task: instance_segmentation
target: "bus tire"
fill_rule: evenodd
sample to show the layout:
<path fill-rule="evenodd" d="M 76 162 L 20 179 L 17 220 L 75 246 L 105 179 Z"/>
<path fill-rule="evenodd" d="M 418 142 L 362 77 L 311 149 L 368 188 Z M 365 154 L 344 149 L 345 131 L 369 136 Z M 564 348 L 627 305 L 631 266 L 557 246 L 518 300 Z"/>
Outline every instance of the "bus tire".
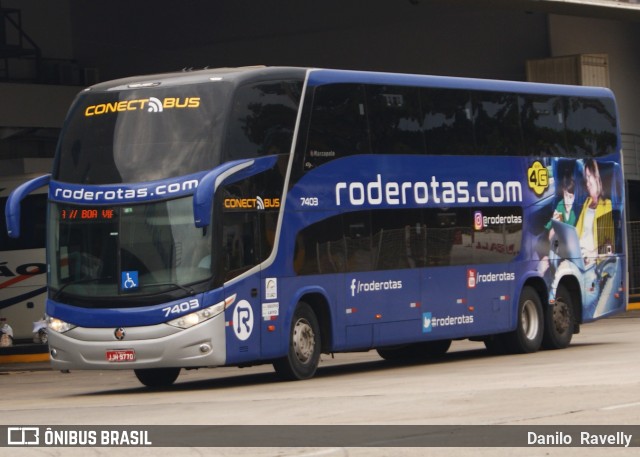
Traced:
<path fill-rule="evenodd" d="M 273 366 L 278 376 L 284 380 L 302 380 L 311 378 L 315 374 L 320 360 L 321 348 L 320 329 L 317 317 L 311 307 L 306 302 L 299 302 L 293 316 L 292 322 L 289 334 L 288 352 L 286 356 L 274 361 Z"/>
<path fill-rule="evenodd" d="M 531 353 L 539 350 L 542 342 L 544 329 L 544 319 L 541 301 L 537 292 L 533 287 L 525 286 L 522 290 L 518 304 L 517 325 L 514 331 L 504 335 L 506 346 L 509 353 Z"/>
<path fill-rule="evenodd" d="M 171 386 L 177 378 L 180 372 L 180 368 L 155 368 L 153 369 L 136 369 L 133 371 L 140 382 L 147 387 L 152 388 L 159 388 Z"/>
<path fill-rule="evenodd" d="M 386 347 L 376 348 L 376 351 L 380 357 L 387 361 L 391 362 L 408 360 L 415 357 L 416 355 L 413 345 L 400 345 L 398 346 L 392 346 Z"/>
<path fill-rule="evenodd" d="M 542 342 L 542 347 L 546 349 L 563 349 L 569 346 L 575 331 L 575 319 L 572 298 L 567 288 L 563 285 L 559 285 L 556 292 L 556 299 L 554 304 L 549 306 L 546 311 L 545 316 L 544 336 Z"/>
<path fill-rule="evenodd" d="M 428 341 L 420 344 L 421 349 L 422 349 L 427 357 L 434 358 L 440 357 L 445 355 L 449 349 L 452 343 L 451 339 L 444 340 Z"/>
<path fill-rule="evenodd" d="M 428 341 L 419 343 L 404 345 L 376 348 L 376 351 L 382 358 L 388 361 L 397 361 L 424 360 L 443 356 L 451 346 L 452 340 L 447 339 L 445 340 Z"/>
<path fill-rule="evenodd" d="M 507 349 L 505 334 L 499 334 L 486 337 L 483 341 L 485 346 L 489 353 L 493 355 L 503 355 L 508 353 L 508 347 Z"/>

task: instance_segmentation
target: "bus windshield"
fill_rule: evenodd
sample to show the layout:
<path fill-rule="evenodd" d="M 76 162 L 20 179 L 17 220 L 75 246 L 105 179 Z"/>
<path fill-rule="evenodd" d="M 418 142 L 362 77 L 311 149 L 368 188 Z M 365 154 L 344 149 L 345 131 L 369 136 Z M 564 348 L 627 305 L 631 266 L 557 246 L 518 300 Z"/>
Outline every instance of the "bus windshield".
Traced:
<path fill-rule="evenodd" d="M 70 183 L 99 185 L 103 184 L 141 182 L 186 175 L 194 172 L 213 168 L 220 163 L 220 147 L 223 125 L 223 116 L 229 95 L 224 82 L 218 84 L 178 86 L 152 89 L 154 91 L 129 90 L 88 93 L 81 95 L 71 111 L 58 148 L 58 158 L 54 168 L 54 179 Z"/>
<path fill-rule="evenodd" d="M 179 199 L 126 206 L 72 206 L 53 202 L 49 213 L 54 223 L 49 235 L 50 257 L 50 284 L 52 296 L 59 299 L 62 295 L 69 302 L 91 298 L 95 306 L 100 306 L 100 299 L 112 299 L 124 298 L 123 304 L 133 295 L 148 296 L 171 292 L 184 296 L 193 293 L 192 285 L 203 282 L 211 277 L 211 231 L 196 228 L 193 223 L 192 197 L 184 197 Z"/>
<path fill-rule="evenodd" d="M 227 161 L 269 155 L 289 154 L 302 84 L 298 79 L 237 83 L 214 78 L 202 83 L 157 85 L 146 83 L 85 92 L 79 96 L 71 109 L 59 143 L 52 179 L 60 183 L 80 185 L 77 189 L 95 196 L 104 192 L 99 186 L 166 181 L 209 171 Z M 143 202 L 134 199 L 129 202 L 97 199 L 88 204 L 73 199 L 51 202 L 49 221 L 50 298 L 73 305 L 88 307 L 124 307 L 143 306 L 180 298 L 207 290 L 208 280 L 215 277 L 212 266 L 225 255 L 212 247 L 212 229 L 197 228 L 194 223 L 192 195 L 166 200 L 159 193 Z M 281 188 L 272 195 L 260 195 L 253 190 L 243 197 L 280 197 Z"/>

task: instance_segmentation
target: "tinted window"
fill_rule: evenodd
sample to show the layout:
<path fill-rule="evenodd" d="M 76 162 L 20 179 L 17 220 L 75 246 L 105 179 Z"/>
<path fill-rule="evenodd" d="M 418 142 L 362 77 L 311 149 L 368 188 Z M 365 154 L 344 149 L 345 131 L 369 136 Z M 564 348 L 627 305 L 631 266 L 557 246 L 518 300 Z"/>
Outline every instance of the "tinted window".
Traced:
<path fill-rule="evenodd" d="M 521 121 L 525 145 L 525 154 L 535 156 L 566 156 L 565 117 L 565 111 L 563 99 L 559 97 L 539 95 L 520 96 L 521 110 Z"/>
<path fill-rule="evenodd" d="M 569 98 L 566 127 L 568 142 L 575 149 L 572 155 L 585 156 L 596 156 L 609 154 L 615 151 L 617 135 L 614 105 L 609 100 Z"/>
<path fill-rule="evenodd" d="M 244 86 L 239 88 L 236 92 L 230 116 L 225 145 L 225 160 L 231 160 L 266 155 L 289 153 L 293 136 L 302 87 L 302 83 L 298 81 L 275 81 Z"/>
<path fill-rule="evenodd" d="M 372 152 L 378 154 L 424 154 L 424 143 L 419 95 L 418 88 L 395 86 L 373 86 L 366 86 L 368 115 L 370 127 Z"/>
<path fill-rule="evenodd" d="M 258 263 L 259 255 L 259 241 L 257 224 L 258 220 L 257 212 L 253 212 L 241 211 L 243 212 L 225 213 L 223 218 L 221 254 L 223 275 L 224 279 L 230 279 L 247 270 Z"/>
<path fill-rule="evenodd" d="M 336 84 L 316 87 L 305 154 L 305 168 L 309 169 L 333 159 L 355 154 L 370 153 L 370 148 L 363 86 L 352 84 Z"/>
<path fill-rule="evenodd" d="M 376 255 L 375 270 L 381 270 L 412 268 L 427 265 L 427 237 L 426 226 L 423 219 L 423 210 L 405 210 L 392 212 L 386 211 L 373 211 L 373 231 L 376 242 Z"/>
<path fill-rule="evenodd" d="M 235 182 L 221 186 L 216 194 L 217 208 L 213 217 L 213 227 L 222 228 L 222 251 L 219 257 L 223 274 L 216 279 L 224 281 L 231 278 L 266 259 L 273 249 L 284 183 L 284 174 L 288 161 L 288 156 L 282 154 L 272 168 L 263 172 Z"/>
<path fill-rule="evenodd" d="M 343 233 L 342 215 L 338 215 L 309 226 L 298 234 L 296 246 L 304 252 L 302 259 L 294 258 L 295 270 L 300 275 L 312 274 L 322 274 L 337 273 L 346 271 L 346 240 Z"/>
<path fill-rule="evenodd" d="M 373 237 L 371 222 L 371 211 L 357 212 L 347 213 L 343 215 L 343 235 L 346 247 L 346 259 L 347 263 L 346 267 L 348 271 L 369 271 L 375 269 L 375 258 L 379 241 Z"/>
<path fill-rule="evenodd" d="M 448 89 L 421 89 L 421 100 L 423 115 L 423 128 L 425 133 L 427 154 L 471 154 L 475 152 L 473 136 L 472 113 L 471 100 L 468 92 Z"/>
<path fill-rule="evenodd" d="M 522 137 L 520 129 L 520 120 L 517 97 L 511 94 L 492 92 L 472 92 L 473 104 L 473 116 L 476 150 L 476 154 L 487 155 L 522 155 Z"/>
<path fill-rule="evenodd" d="M 300 141 L 298 148 L 300 152 L 296 164 L 306 170 L 347 155 L 371 152 L 375 154 L 422 153 L 438 155 L 587 156 L 608 154 L 615 150 L 617 137 L 615 111 L 612 100 L 603 99 L 581 99 L 557 96 L 449 89 L 375 85 L 336 84 L 317 87 L 311 107 L 303 113 L 302 121 L 310 126 L 307 141 Z"/>
<path fill-rule="evenodd" d="M 92 93 L 88 92 L 81 96 L 74 105 L 63 131 L 54 170 L 54 178 L 62 181 L 85 184 L 103 184 L 127 182 L 142 182 L 184 175 L 212 168 L 220 163 L 221 133 L 229 89 L 222 82 L 213 84 L 201 84 L 176 87 Z"/>
<path fill-rule="evenodd" d="M 520 253 L 522 234 L 522 209 L 518 207 L 486 208 L 480 211 L 471 208 L 386 210 L 355 212 L 329 218 L 312 225 L 300 232 L 296 243 L 304 246 L 304 257 L 297 262 L 296 273 L 301 274 L 311 274 L 413 268 L 418 267 L 502 263 L 511 261 Z"/>

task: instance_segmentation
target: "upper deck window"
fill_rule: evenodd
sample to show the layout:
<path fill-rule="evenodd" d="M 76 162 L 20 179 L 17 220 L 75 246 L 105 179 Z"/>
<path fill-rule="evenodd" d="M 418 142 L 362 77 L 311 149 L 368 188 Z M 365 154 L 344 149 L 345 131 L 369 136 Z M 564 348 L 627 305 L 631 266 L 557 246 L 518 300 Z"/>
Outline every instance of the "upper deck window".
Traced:
<path fill-rule="evenodd" d="M 567 111 L 567 134 L 569 142 L 576 149 L 573 154 L 579 156 L 599 156 L 609 154 L 615 151 L 617 135 L 615 108 L 611 100 L 577 98 L 573 97 L 569 99 Z"/>
<path fill-rule="evenodd" d="M 307 136 L 302 135 L 298 142 L 299 157 L 304 157 L 303 170 L 311 170 L 329 161 L 355 154 L 421 154 L 446 155 L 523 156 L 560 156 L 579 157 L 602 156 L 615 152 L 617 130 L 614 101 L 603 97 L 579 97 L 449 88 L 399 86 L 370 84 L 337 83 L 317 86 L 312 96 L 308 96 L 301 132 L 309 131 Z"/>
<path fill-rule="evenodd" d="M 367 115 L 365 107 L 365 99 L 364 86 L 357 84 L 337 84 L 317 87 L 315 91 L 306 151 L 305 169 L 309 169 L 334 159 L 356 154 L 370 153 L 370 148 Z"/>
<path fill-rule="evenodd" d="M 302 81 L 273 81 L 250 84 L 239 87 L 236 91 L 227 129 L 227 135 L 225 143 L 225 160 L 230 160 L 276 154 L 286 154 L 290 153 L 302 88 Z"/>
<path fill-rule="evenodd" d="M 565 127 L 566 123 L 564 101 L 563 97 L 543 95 L 520 96 L 521 116 L 521 122 L 525 144 L 525 152 L 529 155 L 563 156 L 567 153 Z"/>

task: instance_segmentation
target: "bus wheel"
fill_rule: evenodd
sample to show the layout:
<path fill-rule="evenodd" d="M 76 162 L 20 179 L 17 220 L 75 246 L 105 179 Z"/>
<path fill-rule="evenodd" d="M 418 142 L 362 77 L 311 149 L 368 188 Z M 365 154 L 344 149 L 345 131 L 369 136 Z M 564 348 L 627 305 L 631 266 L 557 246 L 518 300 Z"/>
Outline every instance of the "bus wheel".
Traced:
<path fill-rule="evenodd" d="M 570 344 L 575 328 L 575 322 L 573 305 L 570 293 L 565 286 L 561 285 L 557 287 L 555 303 L 548 308 L 545 317 L 544 335 L 542 345 L 546 349 L 561 349 L 566 348 Z"/>
<path fill-rule="evenodd" d="M 415 351 L 413 345 L 403 345 L 399 346 L 395 346 L 376 348 L 376 352 L 378 353 L 380 357 L 387 361 L 401 361 L 410 359 L 416 357 Z"/>
<path fill-rule="evenodd" d="M 508 352 L 508 348 L 506 347 L 505 336 L 504 334 L 499 334 L 497 335 L 492 335 L 484 339 L 483 341 L 486 348 L 491 354 L 496 355 L 503 355 Z"/>
<path fill-rule="evenodd" d="M 543 336 L 544 321 L 540 298 L 535 289 L 526 285 L 523 289 L 519 300 L 517 326 L 515 331 L 504 335 L 507 348 L 510 353 L 528 353 L 535 352 L 540 348 Z"/>
<path fill-rule="evenodd" d="M 452 342 L 449 338 L 445 340 L 429 341 L 423 343 L 419 343 L 419 346 L 424 353 L 425 356 L 432 358 L 440 357 L 446 354 L 450 347 Z"/>
<path fill-rule="evenodd" d="M 452 341 L 449 339 L 445 340 L 430 341 L 412 344 L 377 348 L 376 351 L 382 358 L 389 361 L 425 360 L 431 358 L 436 358 L 442 356 L 447 352 L 451 345 Z"/>
<path fill-rule="evenodd" d="M 317 369 L 319 362 L 321 349 L 320 330 L 317 318 L 311 307 L 306 303 L 300 302 L 296 308 L 292 321 L 289 338 L 289 348 L 286 356 L 276 360 L 273 365 L 279 377 L 286 380 L 300 380 L 312 378 Z"/>
<path fill-rule="evenodd" d="M 151 388 L 158 388 L 171 386 L 177 378 L 180 372 L 180 368 L 157 368 L 155 369 L 136 369 L 134 372 L 139 381 L 144 385 Z"/>

